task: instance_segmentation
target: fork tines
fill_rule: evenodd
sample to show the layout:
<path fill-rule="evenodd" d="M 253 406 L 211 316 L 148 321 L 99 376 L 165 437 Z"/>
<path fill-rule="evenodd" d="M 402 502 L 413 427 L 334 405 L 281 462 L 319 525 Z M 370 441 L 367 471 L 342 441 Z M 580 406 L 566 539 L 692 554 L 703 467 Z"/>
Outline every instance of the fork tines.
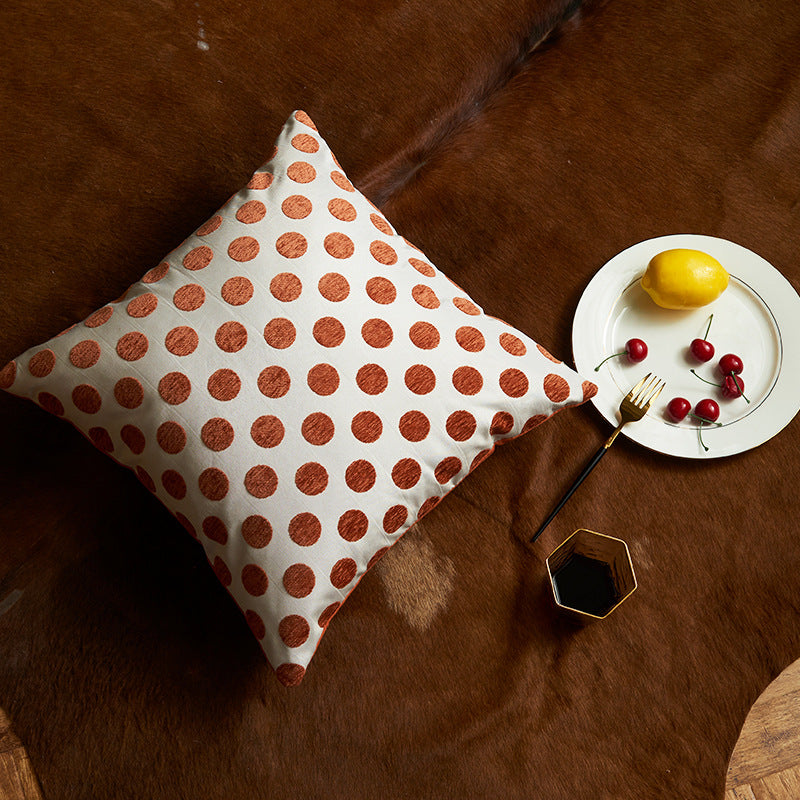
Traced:
<path fill-rule="evenodd" d="M 645 377 L 638 382 L 631 390 L 628 395 L 629 400 L 638 406 L 649 406 L 658 396 L 666 384 L 652 373 L 648 373 Z"/>

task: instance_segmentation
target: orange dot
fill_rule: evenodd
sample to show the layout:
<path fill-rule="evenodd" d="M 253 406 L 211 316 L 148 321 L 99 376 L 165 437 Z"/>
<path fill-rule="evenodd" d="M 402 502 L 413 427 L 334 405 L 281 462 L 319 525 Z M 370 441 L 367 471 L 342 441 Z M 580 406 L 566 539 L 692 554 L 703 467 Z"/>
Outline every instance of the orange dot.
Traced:
<path fill-rule="evenodd" d="M 288 615 L 281 620 L 278 627 L 279 636 L 287 647 L 294 648 L 301 646 L 308 638 L 310 632 L 310 628 L 309 624 L 305 618 L 299 615 Z"/>
<path fill-rule="evenodd" d="M 271 398 L 278 398 L 284 396 L 289 390 L 291 383 L 290 375 L 285 368 L 278 366 L 270 366 L 261 371 L 257 380 L 257 384 L 260 392 L 265 396 Z"/>
<path fill-rule="evenodd" d="M 483 385 L 483 378 L 478 370 L 469 366 L 460 366 L 453 372 L 452 381 L 455 388 L 461 393 L 467 395 L 475 395 L 480 391 Z"/>
<path fill-rule="evenodd" d="M 499 342 L 502 348 L 511 355 L 518 356 L 522 356 L 526 354 L 527 350 L 526 346 L 523 341 L 516 336 L 510 333 L 504 332 L 499 336 Z"/>
<path fill-rule="evenodd" d="M 355 577 L 357 572 L 357 563 L 351 558 L 343 558 L 336 562 L 332 568 L 330 574 L 330 580 L 332 585 L 338 589 L 342 589 L 348 585 Z"/>
<path fill-rule="evenodd" d="M 320 521 L 314 514 L 307 512 L 301 512 L 293 517 L 289 523 L 288 530 L 290 538 L 297 544 L 301 546 L 310 546 L 316 543 L 320 538 L 322 527 Z"/>
<path fill-rule="evenodd" d="M 214 516 L 207 516 L 202 523 L 202 528 L 203 532 L 208 538 L 221 544 L 226 544 L 228 539 L 228 532 L 227 527 L 223 521 L 218 517 Z"/>
<path fill-rule="evenodd" d="M 63 405 L 59 399 L 50 393 L 46 392 L 40 392 L 37 397 L 37 401 L 44 410 L 56 416 L 63 416 L 65 412 Z"/>
<path fill-rule="evenodd" d="M 245 613 L 245 619 L 254 636 L 259 640 L 263 640 L 266 634 L 266 628 L 264 622 L 258 614 L 250 609 L 247 609 Z"/>
<path fill-rule="evenodd" d="M 252 260 L 258 255 L 260 248 L 258 241 L 254 238 L 250 236 L 242 236 L 233 240 L 228 247 L 228 254 L 230 258 L 238 262 L 246 262 Z"/>
<path fill-rule="evenodd" d="M 235 306 L 242 306 L 249 301 L 253 294 L 253 284 L 247 279 L 238 274 L 235 278 L 230 278 L 222 284 L 222 289 L 220 293 L 224 301 L 230 305 Z"/>
<path fill-rule="evenodd" d="M 396 463 L 392 469 L 391 475 L 393 481 L 398 488 L 405 489 L 409 489 L 415 486 L 418 482 L 421 476 L 421 466 L 416 460 L 409 458 L 403 458 Z"/>
<path fill-rule="evenodd" d="M 321 412 L 316 412 L 307 416 L 303 421 L 301 428 L 301 433 L 304 439 L 313 445 L 320 446 L 326 444 L 333 438 L 335 431 L 334 423 L 328 415 Z"/>
<path fill-rule="evenodd" d="M 456 457 L 452 456 L 444 459 L 434 468 L 434 475 L 437 481 L 443 485 L 447 483 L 460 472 L 462 465 L 461 460 Z"/>
<path fill-rule="evenodd" d="M 570 394 L 570 388 L 568 382 L 562 377 L 554 373 L 550 373 L 544 378 L 543 387 L 545 394 L 552 402 L 557 403 L 562 402 L 568 398 Z M 519 373 L 524 381 L 525 388 L 521 392 L 521 394 L 511 394 L 503 385 L 503 374 L 501 377 L 501 388 L 508 394 L 515 397 L 521 396 L 527 389 L 527 378 L 521 373 Z M 510 370 L 505 371 L 510 373 Z"/>
<path fill-rule="evenodd" d="M 224 368 L 215 371 L 209 378 L 207 384 L 207 388 L 210 395 L 216 399 L 222 401 L 228 401 L 234 399 L 239 393 L 241 386 L 241 381 L 238 375 L 231 369 Z"/>
<path fill-rule="evenodd" d="M 325 468 L 320 464 L 316 462 L 308 462 L 297 469 L 295 476 L 295 486 L 304 494 L 314 496 L 319 494 L 324 491 L 328 484 L 328 474 Z"/>
<path fill-rule="evenodd" d="M 288 197 L 281 203 L 281 210 L 286 217 L 293 219 L 302 219 L 307 217 L 311 212 L 313 208 L 311 201 L 306 196 L 294 194 Z"/>
<path fill-rule="evenodd" d="M 264 338 L 267 344 L 276 349 L 285 349 L 291 346 L 295 340 L 296 335 L 296 331 L 292 322 L 285 318 L 274 318 L 267 323 L 264 330 Z"/>
<path fill-rule="evenodd" d="M 522 434 L 526 433 L 541 424 L 547 420 L 547 415 L 543 414 L 539 414 L 531 417 L 526 421 L 522 428 L 521 433 Z"/>
<path fill-rule="evenodd" d="M 340 381 L 339 376 L 335 368 L 328 364 L 323 363 L 316 365 L 310 369 L 307 375 L 307 383 L 310 389 L 315 393 L 322 396 L 328 396 L 334 393 L 338 388 Z"/>
<path fill-rule="evenodd" d="M 340 188 L 349 192 L 354 192 L 355 190 L 353 186 L 350 182 L 344 175 L 344 174 L 338 171 L 334 171 L 330 173 L 331 180 Z"/>
<path fill-rule="evenodd" d="M 408 260 L 411 266 L 421 274 L 427 277 L 434 277 L 436 273 L 435 269 L 431 265 L 426 262 L 416 258 L 409 258 Z"/>
<path fill-rule="evenodd" d="M 421 412 L 417 410 L 412 410 L 402 415 L 399 422 L 399 429 L 402 436 L 409 441 L 416 442 L 421 441 L 426 438 L 430 430 L 430 423 L 427 417 Z"/>
<path fill-rule="evenodd" d="M 474 316 L 479 315 L 481 312 L 477 306 L 468 299 L 461 297 L 455 297 L 453 300 L 453 304 L 461 311 L 466 314 Z"/>
<path fill-rule="evenodd" d="M 385 320 L 374 318 L 366 321 L 363 325 L 361 331 L 362 337 L 367 344 L 375 348 L 383 348 L 389 345 L 393 338 L 393 333 L 391 327 Z"/>
<path fill-rule="evenodd" d="M 409 331 L 409 336 L 413 344 L 420 349 L 432 349 L 438 346 L 440 339 L 439 332 L 435 326 L 427 322 L 420 321 L 413 324 Z"/>
<path fill-rule="evenodd" d="M 386 235 L 393 235 L 394 233 L 392 228 L 384 217 L 377 213 L 370 213 L 370 220 L 375 228 Z"/>
<path fill-rule="evenodd" d="M 118 341 L 116 347 L 117 354 L 123 359 L 127 361 L 133 361 L 141 359 L 147 352 L 149 345 L 147 337 L 143 333 L 136 331 L 122 335 Z"/>
<path fill-rule="evenodd" d="M 168 469 L 162 473 L 161 478 L 162 485 L 167 493 L 175 499 L 183 499 L 186 495 L 187 489 L 185 480 L 176 470 Z"/>
<path fill-rule="evenodd" d="M 338 232 L 333 232 L 326 236 L 323 243 L 326 251 L 333 257 L 339 259 L 345 259 L 352 256 L 355 248 L 352 240 L 345 234 Z"/>
<path fill-rule="evenodd" d="M 288 272 L 282 272 L 274 276 L 270 283 L 270 292 L 276 299 L 282 302 L 290 302 L 296 299 L 300 296 L 302 289 L 302 284 L 299 278 L 295 274 Z"/>
<path fill-rule="evenodd" d="M 387 388 L 388 382 L 388 378 L 387 374 L 383 368 L 376 364 L 366 364 L 359 369 L 357 373 L 356 380 L 358 387 L 367 394 L 372 396 L 380 394 Z"/>
<path fill-rule="evenodd" d="M 299 151 L 307 153 L 316 153 L 319 149 L 319 145 L 317 141 L 313 136 L 303 133 L 294 136 L 291 141 L 292 146 Z"/>
<path fill-rule="evenodd" d="M 83 369 L 88 368 L 96 364 L 100 357 L 101 351 L 99 344 L 93 340 L 84 340 L 73 346 L 69 352 L 69 359 L 73 366 Z"/>
<path fill-rule="evenodd" d="M 418 395 L 422 395 L 430 393 L 435 387 L 436 383 L 436 378 L 432 369 L 426 365 L 416 364 L 407 369 L 405 375 L 405 384 L 409 390 Z"/>
<path fill-rule="evenodd" d="M 362 459 L 351 462 L 345 472 L 345 482 L 350 489 L 356 492 L 362 493 L 368 491 L 374 486 L 376 479 L 376 471 L 373 465 L 369 462 Z"/>
<path fill-rule="evenodd" d="M 363 511 L 356 509 L 351 509 L 342 514 L 338 521 L 337 528 L 340 536 L 347 541 L 352 542 L 358 541 L 367 533 L 369 525 L 369 521 L 366 515 Z"/>
<path fill-rule="evenodd" d="M 175 512 L 175 518 L 193 538 L 198 539 L 197 533 L 195 529 L 193 524 L 189 521 L 187 517 L 179 512 Z"/>
<path fill-rule="evenodd" d="M 86 327 L 93 328 L 98 327 L 106 323 L 111 317 L 113 313 L 113 307 L 107 306 L 100 309 L 91 314 L 83 323 Z"/>
<path fill-rule="evenodd" d="M 0 372 L 0 389 L 8 389 L 15 381 L 17 370 L 16 363 L 13 359 L 5 365 Z"/>
<path fill-rule="evenodd" d="M 126 308 L 128 315 L 135 318 L 142 318 L 147 316 L 155 310 L 158 304 L 158 299 L 154 293 L 147 293 L 138 296 L 129 302 Z"/>
<path fill-rule="evenodd" d="M 383 547 L 377 550 L 370 559 L 367 566 L 368 570 L 372 568 L 385 554 L 389 549 L 388 545 L 387 547 Z"/>
<path fill-rule="evenodd" d="M 315 574 L 310 566 L 303 564 L 293 564 L 284 571 L 283 580 L 284 587 L 290 596 L 297 598 L 302 598 L 310 594 L 314 587 L 316 582 Z"/>
<path fill-rule="evenodd" d="M 475 432 L 477 427 L 477 423 L 475 417 L 469 412 L 465 410 L 457 410 L 449 415 L 446 422 L 446 431 L 450 437 L 456 441 L 462 442 L 471 438 Z"/>
<path fill-rule="evenodd" d="M 158 386 L 158 390 L 160 395 L 164 401 L 172 405 L 177 405 L 182 403 L 188 398 L 191 391 L 191 384 L 187 376 L 179 372 L 170 372 L 160 379 Z"/>
<path fill-rule="evenodd" d="M 212 467 L 202 471 L 198 479 L 198 485 L 201 492 L 207 499 L 214 501 L 222 500 L 227 494 L 229 489 L 229 481 L 227 476 L 222 470 Z"/>
<path fill-rule="evenodd" d="M 391 246 L 384 242 L 379 240 L 374 240 L 370 245 L 369 249 L 373 258 L 380 263 L 386 265 L 392 265 L 396 263 L 398 259 L 396 251 Z"/>
<path fill-rule="evenodd" d="M 249 181 L 246 188 L 257 190 L 263 190 L 269 188 L 273 181 L 273 176 L 271 173 L 261 172 L 256 172 Z"/>
<path fill-rule="evenodd" d="M 199 227 L 196 232 L 196 235 L 201 237 L 212 233 L 218 229 L 222 222 L 222 217 L 218 214 L 213 216 L 205 223 Z"/>
<path fill-rule="evenodd" d="M 232 443 L 234 439 L 234 429 L 230 422 L 223 418 L 215 417 L 205 422 L 201 429 L 201 441 L 212 451 L 219 452 L 228 448 Z"/>
<path fill-rule="evenodd" d="M 158 444 L 163 451 L 169 454 L 176 454 L 182 451 L 186 445 L 187 439 L 186 433 L 184 429 L 179 423 L 172 421 L 166 421 L 158 427 L 156 436 Z"/>
<path fill-rule="evenodd" d="M 316 171 L 312 165 L 307 162 L 298 161 L 289 165 L 286 172 L 287 176 L 293 181 L 297 183 L 306 184 L 312 182 L 316 176 Z"/>
<path fill-rule="evenodd" d="M 349 222 L 355 220 L 358 215 L 354 206 L 346 200 L 339 198 L 334 198 L 328 202 L 327 206 L 329 213 L 336 218 L 342 221 Z"/>
<path fill-rule="evenodd" d="M 156 489 L 155 484 L 152 478 L 146 470 L 140 466 L 136 466 L 136 474 L 141 483 L 150 491 L 154 493 Z"/>
<path fill-rule="evenodd" d="M 101 427 L 93 427 L 88 430 L 88 437 L 97 448 L 103 452 L 108 453 L 112 453 L 114 450 L 114 444 L 108 431 Z"/>
<path fill-rule="evenodd" d="M 348 281 L 343 275 L 333 272 L 329 272 L 321 277 L 318 284 L 318 288 L 321 295 L 326 299 L 332 302 L 340 302 L 348 297 L 350 289 Z"/>
<path fill-rule="evenodd" d="M 295 119 L 305 125 L 311 128 L 316 131 L 317 129 L 315 125 L 309 116 L 305 111 L 301 110 L 297 110 L 294 115 Z"/>
<path fill-rule="evenodd" d="M 241 527 L 242 536 L 248 546 L 254 549 L 260 549 L 266 547 L 272 539 L 272 526 L 262 515 L 250 515 L 243 520 Z"/>
<path fill-rule="evenodd" d="M 248 564 L 242 569 L 241 576 L 242 585 L 247 592 L 253 596 L 261 596 L 266 593 L 268 586 L 268 577 L 265 571 L 259 566 L 252 564 Z"/>
<path fill-rule="evenodd" d="M 393 534 L 397 532 L 403 525 L 406 521 L 408 516 L 408 509 L 404 506 L 400 505 L 396 505 L 389 508 L 386 512 L 383 519 L 383 528 L 386 533 Z"/>
<path fill-rule="evenodd" d="M 499 411 L 493 417 L 490 427 L 490 434 L 493 436 L 505 436 L 513 429 L 514 423 L 514 418 L 509 412 Z"/>
<path fill-rule="evenodd" d="M 81 384 L 74 388 L 71 396 L 74 405 L 81 411 L 88 414 L 95 414 L 100 410 L 101 404 L 101 397 L 96 388 L 87 384 Z"/>
<path fill-rule="evenodd" d="M 184 267 L 191 271 L 196 271 L 206 268 L 213 258 L 213 251 L 208 245 L 202 245 L 191 250 L 184 256 L 182 263 Z"/>
<path fill-rule="evenodd" d="M 517 398 L 522 396 L 528 391 L 528 379 L 522 371 L 514 368 L 510 368 L 503 371 L 500 376 L 499 381 L 500 388 L 506 395 Z M 567 385 L 567 392 L 570 390 Z"/>
<path fill-rule="evenodd" d="M 301 683 L 305 674 L 305 668 L 299 664 L 285 663 L 279 666 L 276 670 L 276 677 L 282 685 L 289 687 L 297 686 Z"/>
<path fill-rule="evenodd" d="M 381 435 L 383 427 L 380 417 L 375 413 L 371 411 L 362 411 L 355 415 L 351 422 L 351 430 L 356 439 L 364 443 L 374 443 Z"/>
<path fill-rule="evenodd" d="M 38 378 L 44 377 L 50 374 L 55 366 L 56 360 L 54 351 L 47 349 L 33 355 L 29 361 L 28 365 L 28 369 L 31 375 Z"/>
<path fill-rule="evenodd" d="M 117 402 L 120 406 L 129 409 L 137 408 L 143 402 L 144 396 L 144 392 L 141 382 L 132 377 L 123 377 L 117 381 L 114 387 L 114 395 Z"/>
<path fill-rule="evenodd" d="M 483 334 L 477 329 L 471 326 L 461 326 L 456 332 L 456 341 L 463 349 L 469 352 L 480 352 L 485 346 L 485 340 Z"/>
<path fill-rule="evenodd" d="M 215 556 L 212 566 L 212 568 L 219 581 L 226 587 L 230 586 L 232 582 L 232 575 L 229 568 L 219 556 Z"/>
<path fill-rule="evenodd" d="M 258 222 L 263 219 L 266 214 L 266 207 L 263 202 L 256 200 L 251 200 L 240 206 L 235 215 L 237 220 L 246 224 L 252 224 Z"/>
<path fill-rule="evenodd" d="M 201 307 L 205 299 L 205 292 L 203 288 L 197 284 L 189 284 L 177 289 L 173 296 L 173 303 L 179 309 L 185 311 L 192 311 Z"/>
<path fill-rule="evenodd" d="M 120 430 L 120 436 L 123 442 L 134 454 L 138 455 L 142 453 L 146 444 L 146 440 L 142 431 L 135 426 L 127 424 Z"/>
<path fill-rule="evenodd" d="M 546 358 L 554 363 L 559 364 L 563 362 L 556 358 L 543 347 L 537 343 L 536 346 L 539 352 Z"/>
<path fill-rule="evenodd" d="M 484 450 L 479 453 L 472 461 L 470 465 L 470 472 L 477 468 L 484 461 L 491 455 L 494 450 L 494 445 L 492 447 Z"/>
<path fill-rule="evenodd" d="M 421 306 L 430 309 L 434 309 L 440 307 L 440 302 L 433 290 L 429 287 L 422 284 L 417 284 L 412 289 L 412 298 Z"/>
<path fill-rule="evenodd" d="M 247 344 L 247 332 L 245 328 L 241 323 L 234 321 L 230 321 L 220 325 L 215 334 L 215 341 L 218 347 L 225 352 L 231 353 L 240 351 Z"/>
<path fill-rule="evenodd" d="M 597 385 L 589 381 L 584 380 L 582 383 L 582 399 L 585 401 L 591 398 L 597 394 L 598 389 Z"/>
<path fill-rule="evenodd" d="M 157 282 L 163 279 L 169 271 L 169 264 L 163 262 L 158 265 L 147 272 L 142 278 L 142 282 L 148 284 Z"/>
<path fill-rule="evenodd" d="M 389 280 L 383 277 L 373 277 L 368 280 L 366 284 L 366 291 L 368 296 L 375 302 L 381 304 L 391 304 L 396 299 L 397 293 L 394 284 Z"/>
<path fill-rule="evenodd" d="M 288 259 L 300 258 L 307 251 L 307 240 L 303 235 L 297 232 L 288 232 L 281 235 L 276 241 L 275 247 L 279 254 Z"/>
<path fill-rule="evenodd" d="M 325 347 L 335 347 L 339 345 L 344 341 L 345 335 L 345 329 L 341 322 L 335 318 L 331 317 L 325 317 L 320 319 L 314 324 L 313 331 L 313 335 L 316 341 L 321 345 Z"/>
<path fill-rule="evenodd" d="M 168 351 L 177 356 L 185 356 L 194 352 L 199 343 L 199 338 L 197 333 L 189 326 L 179 326 L 169 331 L 165 338 L 165 346 Z"/>
<path fill-rule="evenodd" d="M 273 415 L 264 415 L 259 417 L 252 423 L 250 431 L 252 440 L 258 445 L 263 448 L 271 448 L 277 446 L 283 440 L 285 432 L 283 424 L 279 418 Z"/>

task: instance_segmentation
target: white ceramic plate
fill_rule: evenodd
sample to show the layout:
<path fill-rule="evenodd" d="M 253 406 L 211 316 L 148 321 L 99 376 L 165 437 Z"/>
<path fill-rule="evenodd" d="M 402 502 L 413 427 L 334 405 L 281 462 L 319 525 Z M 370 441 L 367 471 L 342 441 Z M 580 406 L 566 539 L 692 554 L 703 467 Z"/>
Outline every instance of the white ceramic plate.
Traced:
<path fill-rule="evenodd" d="M 742 452 L 762 444 L 783 429 L 800 409 L 800 297 L 788 281 L 764 259 L 734 242 L 702 235 L 684 234 L 661 237 L 638 243 L 615 256 L 596 273 L 580 298 L 573 324 L 573 350 L 577 371 L 598 384 L 599 390 L 592 402 L 612 425 L 618 424 L 618 406 L 625 393 L 649 371 L 666 380 L 667 386 L 643 420 L 623 427 L 624 435 L 649 448 L 667 454 L 691 458 L 716 458 Z M 650 259 L 659 252 L 674 248 L 698 249 L 715 257 L 731 274 L 729 286 L 716 301 L 701 308 L 684 312 L 658 308 L 638 283 Z M 707 396 L 719 402 L 721 427 L 703 425 L 704 451 L 699 442 L 696 420 L 689 418 L 677 424 L 666 418 L 666 404 L 674 397 L 683 396 L 693 404 Z M 743 398 L 723 399 L 720 389 L 704 384 L 690 372 L 691 368 L 708 380 L 722 382 L 716 367 L 720 357 L 728 352 L 738 354 L 745 365 L 741 375 L 749 405 Z M 650 350 L 644 363 L 631 364 L 625 356 L 609 360 L 595 373 L 594 368 L 609 354 L 624 351 L 628 338 L 643 338 Z M 704 364 L 697 364 L 688 353 L 692 339 L 703 338 L 710 314 L 714 315 L 708 339 L 715 346 L 715 358 Z"/>

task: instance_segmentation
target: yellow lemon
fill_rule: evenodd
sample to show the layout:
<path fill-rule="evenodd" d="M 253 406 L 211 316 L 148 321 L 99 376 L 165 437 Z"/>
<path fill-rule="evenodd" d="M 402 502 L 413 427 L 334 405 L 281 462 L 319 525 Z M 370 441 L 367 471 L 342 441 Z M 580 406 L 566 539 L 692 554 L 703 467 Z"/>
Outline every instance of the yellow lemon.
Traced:
<path fill-rule="evenodd" d="M 689 249 L 671 249 L 659 253 L 651 259 L 641 280 L 641 285 L 657 305 L 670 309 L 688 309 L 697 308 L 709 304 L 720 296 L 728 286 L 729 274 L 715 258 L 701 251 Z"/>

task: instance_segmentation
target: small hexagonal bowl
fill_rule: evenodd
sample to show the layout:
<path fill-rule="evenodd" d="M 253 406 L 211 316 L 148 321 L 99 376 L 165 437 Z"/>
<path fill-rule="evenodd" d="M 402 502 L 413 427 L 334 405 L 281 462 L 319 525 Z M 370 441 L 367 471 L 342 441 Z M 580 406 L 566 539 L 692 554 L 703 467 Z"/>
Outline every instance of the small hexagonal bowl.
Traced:
<path fill-rule="evenodd" d="M 548 575 L 556 606 L 560 613 L 575 622 L 583 624 L 606 618 L 637 589 L 637 582 L 627 543 L 621 539 L 585 529 L 578 529 L 549 555 L 546 561 Z"/>

